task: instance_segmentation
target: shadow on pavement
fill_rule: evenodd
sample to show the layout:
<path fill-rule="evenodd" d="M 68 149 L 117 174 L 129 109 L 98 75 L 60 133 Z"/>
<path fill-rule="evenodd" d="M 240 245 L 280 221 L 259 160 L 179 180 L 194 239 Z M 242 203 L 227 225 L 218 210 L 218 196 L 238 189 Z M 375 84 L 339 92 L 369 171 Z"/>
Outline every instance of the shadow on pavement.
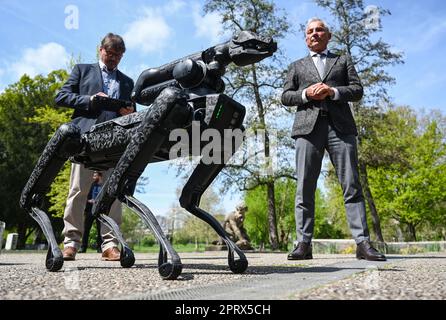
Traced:
<path fill-rule="evenodd" d="M 367 266 L 361 267 L 348 267 L 316 266 L 250 266 L 243 274 L 255 275 L 276 274 L 308 273 L 328 273 L 337 272 L 343 270 L 352 270 L 365 271 L 371 269 Z M 183 271 L 189 269 L 204 270 L 209 272 L 204 272 L 199 271 L 200 274 L 217 274 L 222 275 L 222 272 L 228 273 L 232 274 L 227 265 L 219 265 L 189 264 L 184 264 Z M 379 269 L 379 271 L 401 271 L 403 270 Z M 217 271 L 215 272 L 210 272 L 211 271 Z"/>

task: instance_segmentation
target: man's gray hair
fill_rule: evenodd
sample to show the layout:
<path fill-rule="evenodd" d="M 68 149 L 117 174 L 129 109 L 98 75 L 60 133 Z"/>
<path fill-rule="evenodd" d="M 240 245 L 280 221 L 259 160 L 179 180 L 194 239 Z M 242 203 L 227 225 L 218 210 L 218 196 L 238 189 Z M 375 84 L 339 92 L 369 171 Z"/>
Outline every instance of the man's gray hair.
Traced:
<path fill-rule="evenodd" d="M 328 33 L 330 33 L 329 25 L 323 20 L 319 18 L 315 17 L 312 18 L 307 21 L 307 22 L 305 30 L 307 30 L 309 25 L 313 22 L 321 22 L 325 28 Z"/>

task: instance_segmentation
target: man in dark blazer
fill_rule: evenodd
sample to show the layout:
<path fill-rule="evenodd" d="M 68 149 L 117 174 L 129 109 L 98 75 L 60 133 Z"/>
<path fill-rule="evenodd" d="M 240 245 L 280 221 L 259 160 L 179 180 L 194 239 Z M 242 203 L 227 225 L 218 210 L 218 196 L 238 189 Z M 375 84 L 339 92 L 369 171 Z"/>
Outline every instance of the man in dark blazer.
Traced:
<path fill-rule="evenodd" d="M 134 85 L 133 80 L 118 70 L 117 67 L 125 51 L 125 45 L 123 39 L 118 35 L 110 33 L 102 39 L 99 51 L 100 62 L 92 64 L 76 64 L 70 76 L 55 98 L 56 105 L 74 108 L 72 119 L 81 129 L 82 133 L 86 132 L 95 124 L 134 112 L 134 107 L 122 108 L 117 112 L 91 109 L 90 102 L 95 95 L 106 96 L 118 99 L 129 100 Z M 86 169 L 80 164 L 72 164 L 70 180 L 70 186 L 64 216 L 64 247 L 63 254 L 64 260 L 75 260 L 76 254 L 80 247 L 83 230 L 83 216 L 91 181 L 92 171 Z M 108 261 L 116 261 L 120 259 L 120 253 L 117 246 L 119 242 L 114 237 L 110 229 L 102 225 L 102 259 Z M 109 214 L 119 225 L 121 221 L 122 210 L 119 201 L 114 201 Z M 112 169 L 102 175 L 107 179 Z"/>
<path fill-rule="evenodd" d="M 349 228 L 357 245 L 356 255 L 358 259 L 385 261 L 386 257 L 371 246 L 366 218 L 365 203 L 359 179 L 356 136 L 358 131 L 349 105 L 349 101 L 357 101 L 362 98 L 363 90 L 359 77 L 349 56 L 333 54 L 326 49 L 331 36 L 327 26 L 320 18 L 309 19 L 306 29 L 306 44 L 310 51 L 309 55 L 295 62 L 290 65 L 282 96 L 282 105 L 297 107 L 291 136 L 296 140 L 296 159 L 297 187 L 295 208 L 296 228 L 298 245 L 288 256 L 289 260 L 313 259 L 311 242 L 314 228 L 314 197 L 325 149 L 328 153 L 342 187 Z"/>
<path fill-rule="evenodd" d="M 97 252 L 102 252 L 101 247 L 102 242 L 101 231 L 101 224 L 92 213 L 93 206 L 97 197 L 100 192 L 102 188 L 103 181 L 102 180 L 102 173 L 98 171 L 94 171 L 92 178 L 93 182 L 92 182 L 88 193 L 86 206 L 84 213 L 84 228 L 81 246 L 79 253 L 83 253 L 87 252 L 88 248 L 89 241 L 89 237 L 93 222 L 96 222 L 96 227 L 97 237 L 96 235 Z"/>

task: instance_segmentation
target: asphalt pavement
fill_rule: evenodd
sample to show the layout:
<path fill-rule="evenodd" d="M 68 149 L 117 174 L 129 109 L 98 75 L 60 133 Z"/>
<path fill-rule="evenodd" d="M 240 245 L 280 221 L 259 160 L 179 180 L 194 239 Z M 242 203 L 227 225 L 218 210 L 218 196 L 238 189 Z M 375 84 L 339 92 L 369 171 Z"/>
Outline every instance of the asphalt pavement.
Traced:
<path fill-rule="evenodd" d="M 328 254 L 314 254 L 314 259 L 301 261 L 287 261 L 287 253 L 246 253 L 249 263 L 247 271 L 242 274 L 232 274 L 227 264 L 227 252 L 223 251 L 198 253 L 180 253 L 183 265 L 182 274 L 175 280 L 162 280 L 158 272 L 157 265 L 158 255 L 151 253 L 135 253 L 136 261 L 132 268 L 122 268 L 118 262 L 101 261 L 99 253 L 88 253 L 78 254 L 75 261 L 67 261 L 59 272 L 48 272 L 44 265 L 46 252 L 26 253 L 2 251 L 0 255 L 0 300 L 205 300 L 365 300 L 403 300 L 408 299 L 427 300 L 446 300 L 446 252 L 439 252 L 414 255 L 388 255 L 388 260 L 384 262 L 373 262 L 356 259 L 354 255 Z"/>

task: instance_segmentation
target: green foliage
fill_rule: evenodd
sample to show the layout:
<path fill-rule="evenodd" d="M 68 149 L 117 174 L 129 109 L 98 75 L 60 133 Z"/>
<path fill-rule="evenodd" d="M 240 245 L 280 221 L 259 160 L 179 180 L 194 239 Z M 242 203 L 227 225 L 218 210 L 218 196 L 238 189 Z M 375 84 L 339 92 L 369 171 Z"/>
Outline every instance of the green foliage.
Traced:
<path fill-rule="evenodd" d="M 153 233 L 143 222 L 136 213 L 135 213 L 123 204 L 122 209 L 123 209 L 122 216 L 122 222 L 120 226 L 120 229 L 124 238 L 131 249 L 143 247 L 151 247 L 156 245 L 157 241 Z"/>
<path fill-rule="evenodd" d="M 261 186 L 245 193 L 245 202 L 248 207 L 248 211 L 245 217 L 244 226 L 250 238 L 252 245 L 259 246 L 261 247 L 268 243 L 268 226 L 267 205 L 266 190 L 265 186 Z"/>
<path fill-rule="evenodd" d="M 50 188 L 49 192 L 47 194 L 48 200 L 50 204 L 48 211 L 55 217 L 62 218 L 64 214 L 66 203 L 67 198 L 69 190 L 69 185 L 71 169 L 71 164 L 68 160 L 60 172 L 59 172 Z"/>
<path fill-rule="evenodd" d="M 218 237 L 214 230 L 205 222 L 198 218 L 194 216 L 189 216 L 185 222 L 182 228 L 175 233 L 174 238 L 174 243 L 179 244 L 196 243 L 194 244 L 202 243 L 206 243 L 208 246 L 214 240 L 218 240 Z"/>
<path fill-rule="evenodd" d="M 384 120 L 381 124 L 381 135 L 377 142 L 390 146 L 399 151 L 401 160 L 388 165 L 369 169 L 370 184 L 377 200 L 378 207 L 387 220 L 393 219 L 408 227 L 406 238 L 410 240 L 416 240 L 415 228 L 421 224 L 429 223 L 433 226 L 442 226 L 446 221 L 446 165 L 445 130 L 440 126 L 444 121 L 444 117 L 435 113 L 429 117 L 419 119 L 409 107 L 401 107 L 388 111 Z"/>
<path fill-rule="evenodd" d="M 315 211 L 314 234 L 314 238 L 321 239 L 341 239 L 346 237 L 345 233 L 341 230 L 343 229 L 341 223 L 345 222 L 345 219 L 338 219 L 339 212 L 344 214 L 345 210 L 335 210 L 337 211 L 330 210 L 331 206 L 328 206 L 330 202 L 326 200 L 324 194 L 317 188 L 315 195 Z M 338 203 L 334 208 L 339 208 Z"/>
<path fill-rule="evenodd" d="M 71 117 L 72 110 L 65 108 L 60 107 L 56 108 L 53 106 L 45 105 L 43 106 L 39 106 L 35 108 L 35 115 L 27 120 L 31 123 L 46 125 L 50 127 L 52 131 L 48 138 L 50 138 L 60 125 L 69 121 Z"/>
<path fill-rule="evenodd" d="M 328 224 L 332 225 L 334 229 L 332 237 L 335 238 L 346 238 L 350 237 L 351 233 L 348 227 L 345 208 L 342 190 L 335 172 L 334 168 L 330 162 L 328 169 L 328 173 L 325 179 L 325 185 L 327 190 L 326 201 L 326 219 Z"/>
<path fill-rule="evenodd" d="M 123 204 L 122 209 L 122 222 L 120 226 L 120 229 L 122 233 L 124 238 L 131 248 L 136 244 L 141 244 L 144 240 L 145 237 L 150 238 L 149 232 L 144 224 L 137 214 L 125 206 Z"/>
<path fill-rule="evenodd" d="M 47 194 L 50 205 L 48 210 L 53 216 L 62 218 L 65 210 L 66 200 L 68 194 L 71 169 L 71 164 L 68 160 L 56 177 Z M 35 109 L 35 115 L 28 120 L 29 122 L 51 127 L 51 133 L 49 134 L 49 138 L 51 137 L 60 125 L 69 121 L 73 110 L 66 108 L 56 108 L 53 106 L 44 105 Z"/>
<path fill-rule="evenodd" d="M 54 108 L 54 95 L 68 76 L 66 71 L 58 70 L 50 73 L 46 77 L 39 75 L 33 78 L 24 75 L 18 82 L 8 86 L 0 96 L 0 182 L 0 220 L 6 221 L 8 229 L 18 230 L 19 236 L 19 247 L 23 246 L 27 238 L 32 232 L 27 232 L 28 228 L 35 228 L 36 224 L 18 205 L 21 192 L 36 162 L 54 129 L 53 124 L 33 121 L 34 117 L 38 116 L 38 110 Z"/>
<path fill-rule="evenodd" d="M 173 232 L 173 243 L 178 244 L 182 244 L 195 243 L 198 250 L 198 244 L 201 243 L 208 245 L 214 241 L 218 240 L 218 236 L 211 226 L 200 219 L 180 208 L 174 207 L 169 217 L 169 226 L 174 225 L 175 229 Z M 206 190 L 201 199 L 200 204 L 200 208 L 212 215 L 221 223 L 224 221 L 224 210 L 221 204 L 221 198 L 212 187 L 211 187 Z"/>
<path fill-rule="evenodd" d="M 49 203 L 49 213 L 55 217 L 63 217 L 68 193 L 71 168 L 71 164 L 67 161 L 62 169 L 56 177 L 47 194 Z M 54 104 L 49 105 L 37 106 L 35 109 L 35 115 L 28 119 L 29 122 L 43 126 L 48 126 L 51 130 L 48 139 L 52 136 L 57 129 L 64 123 L 69 122 L 73 111 L 68 108 L 55 107 Z M 68 75 L 66 72 L 62 71 L 61 75 L 62 81 L 59 85 L 67 79 Z"/>
<path fill-rule="evenodd" d="M 290 179 L 282 179 L 276 183 L 275 196 L 278 221 L 277 221 L 279 237 L 282 244 L 281 249 L 286 250 L 290 242 L 294 240 L 296 235 L 295 230 L 295 192 L 296 184 L 294 180 Z M 245 226 L 253 244 L 257 246 L 265 246 L 268 242 L 268 231 L 266 189 L 264 186 L 245 192 L 245 200 L 249 209 L 246 215 Z M 345 236 L 342 223 L 345 223 L 345 217 L 338 217 L 343 215 L 342 206 L 340 211 L 334 209 L 330 206 L 330 202 L 326 200 L 324 194 L 317 188 L 315 195 L 315 217 L 314 238 L 344 238 Z"/>
<path fill-rule="evenodd" d="M 245 220 L 244 225 L 251 240 L 252 244 L 262 247 L 267 246 L 269 242 L 268 215 L 267 216 L 268 208 L 266 193 L 266 186 L 260 186 L 256 188 L 245 192 L 245 202 L 249 208 Z M 278 232 L 281 245 L 281 249 L 286 249 L 290 240 L 295 237 L 294 201 L 295 195 L 295 181 L 290 179 L 282 179 L 275 182 L 275 201 Z"/>

